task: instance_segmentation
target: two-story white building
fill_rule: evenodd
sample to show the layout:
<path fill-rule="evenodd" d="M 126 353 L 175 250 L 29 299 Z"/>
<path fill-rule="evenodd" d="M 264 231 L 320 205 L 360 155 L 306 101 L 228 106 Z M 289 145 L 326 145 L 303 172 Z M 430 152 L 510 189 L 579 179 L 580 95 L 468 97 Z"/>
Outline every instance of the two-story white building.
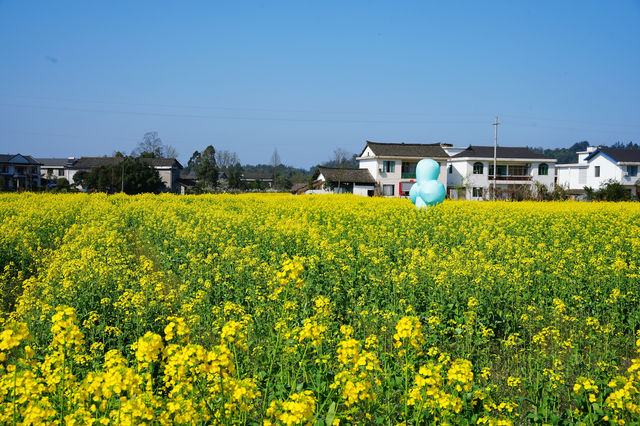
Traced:
<path fill-rule="evenodd" d="M 491 190 L 495 180 L 496 195 L 497 199 L 511 198 L 513 194 L 523 190 L 534 191 L 536 181 L 550 189 L 554 187 L 555 167 L 556 159 L 549 158 L 526 147 L 512 147 L 498 146 L 496 150 L 496 170 L 494 174 L 494 146 L 470 146 L 451 156 L 448 170 L 449 180 L 448 191 L 451 198 L 475 200 L 489 199 Z"/>
<path fill-rule="evenodd" d="M 440 143 L 429 144 L 383 143 L 367 141 L 366 145 L 360 155 L 356 158 L 361 169 L 367 169 L 377 184 L 380 195 L 387 196 L 407 196 L 416 179 L 416 165 L 422 159 L 428 158 L 437 161 L 441 167 L 438 179 L 447 187 L 447 166 L 449 159 L 449 155 Z"/>
<path fill-rule="evenodd" d="M 543 184 L 549 189 L 553 189 L 556 160 L 545 156 L 525 147 L 497 147 L 497 169 L 494 177 L 493 164 L 494 146 L 481 146 L 457 147 L 442 143 L 426 144 L 382 143 L 367 141 L 362 153 L 357 158 L 360 168 L 367 169 L 375 180 L 378 192 L 384 196 L 408 196 L 411 187 L 415 181 L 415 171 L 418 161 L 426 158 L 433 159 L 441 165 L 438 179 L 447 189 L 449 197 L 453 198 L 481 200 L 490 198 L 490 190 L 495 178 L 497 198 L 510 198 L 511 194 L 523 189 L 531 191 L 536 182 Z"/>
<path fill-rule="evenodd" d="M 640 185 L 638 170 L 640 166 L 640 150 L 612 148 L 589 147 L 584 151 L 578 152 L 578 163 L 557 165 L 557 183 L 566 187 L 575 195 L 584 194 L 584 187 L 589 187 L 597 190 L 609 181 L 615 181 L 620 183 L 628 189 L 632 195 L 638 196 L 638 185 Z"/>

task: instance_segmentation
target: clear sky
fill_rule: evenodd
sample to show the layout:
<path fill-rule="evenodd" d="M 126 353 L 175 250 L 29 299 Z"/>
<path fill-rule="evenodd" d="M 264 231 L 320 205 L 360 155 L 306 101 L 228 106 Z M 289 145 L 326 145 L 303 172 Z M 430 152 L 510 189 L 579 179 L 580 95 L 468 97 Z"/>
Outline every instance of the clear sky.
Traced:
<path fill-rule="evenodd" d="M 52 1 L 0 0 L 0 153 L 21 153 L 41 157 L 103 155 L 119 150 L 130 153 L 146 131 L 157 131 L 164 142 L 177 148 L 182 162 L 207 145 L 236 152 L 243 163 L 267 163 L 276 147 L 284 164 L 306 168 L 329 159 L 337 146 L 358 154 L 367 141 L 492 145 L 495 114 L 500 116 L 499 143 L 508 146 L 567 147 L 583 139 L 595 144 L 640 141 L 640 1 L 415 1 L 333 1 L 252 2 L 234 1 Z"/>

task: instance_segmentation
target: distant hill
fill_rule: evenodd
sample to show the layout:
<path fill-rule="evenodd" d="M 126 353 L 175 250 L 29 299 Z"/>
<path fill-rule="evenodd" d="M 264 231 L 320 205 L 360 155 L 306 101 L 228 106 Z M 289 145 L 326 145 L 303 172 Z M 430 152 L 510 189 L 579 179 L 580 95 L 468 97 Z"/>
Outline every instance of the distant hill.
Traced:
<path fill-rule="evenodd" d="M 578 161 L 577 151 L 585 151 L 589 144 L 587 140 L 573 144 L 570 148 L 555 148 L 551 149 L 538 147 L 538 148 L 529 147 L 534 151 L 558 160 L 558 164 L 575 163 Z M 630 142 L 626 144 L 617 141 L 615 144 L 609 145 L 601 145 L 601 147 L 606 148 L 638 149 L 640 149 L 640 145 L 636 143 Z"/>

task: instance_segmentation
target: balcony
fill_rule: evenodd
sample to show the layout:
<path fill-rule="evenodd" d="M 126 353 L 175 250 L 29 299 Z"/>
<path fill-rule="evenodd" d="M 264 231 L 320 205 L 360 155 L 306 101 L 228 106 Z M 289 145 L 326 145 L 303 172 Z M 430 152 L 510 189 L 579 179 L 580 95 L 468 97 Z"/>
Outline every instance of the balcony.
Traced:
<path fill-rule="evenodd" d="M 410 173 L 403 173 L 401 174 L 401 178 L 416 179 L 416 173 L 414 172 Z"/>
<path fill-rule="evenodd" d="M 529 176 L 515 175 L 510 176 L 506 175 L 507 176 L 503 175 L 494 176 L 496 177 L 490 175 L 488 178 L 489 180 L 504 181 L 531 181 L 533 177 Z"/>

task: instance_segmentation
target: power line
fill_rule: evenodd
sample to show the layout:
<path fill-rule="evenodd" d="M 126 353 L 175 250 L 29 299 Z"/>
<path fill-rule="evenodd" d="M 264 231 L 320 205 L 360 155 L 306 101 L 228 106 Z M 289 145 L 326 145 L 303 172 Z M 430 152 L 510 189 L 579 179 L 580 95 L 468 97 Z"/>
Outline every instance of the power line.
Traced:
<path fill-rule="evenodd" d="M 210 115 L 199 115 L 179 113 L 146 112 L 140 111 L 132 111 L 83 108 L 39 105 L 4 103 L 0 103 L 0 106 L 4 106 L 14 108 L 25 108 L 51 110 L 73 112 L 98 113 L 127 115 L 150 116 L 181 118 L 210 119 L 242 120 L 253 121 L 300 122 L 333 123 L 351 123 L 374 124 L 378 123 L 385 124 L 453 124 L 460 125 L 479 124 L 482 122 L 451 120 L 368 120 L 348 119 L 324 119 L 302 118 L 268 117 L 244 116 Z"/>

